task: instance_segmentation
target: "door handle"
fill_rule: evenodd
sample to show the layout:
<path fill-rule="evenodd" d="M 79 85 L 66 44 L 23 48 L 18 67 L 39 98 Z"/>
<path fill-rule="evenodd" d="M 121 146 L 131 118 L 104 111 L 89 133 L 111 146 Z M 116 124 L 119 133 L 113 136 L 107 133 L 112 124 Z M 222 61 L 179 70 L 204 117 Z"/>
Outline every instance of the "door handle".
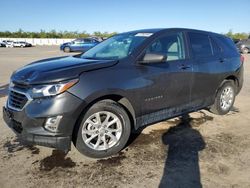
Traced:
<path fill-rule="evenodd" d="M 187 65 L 182 64 L 182 65 L 179 66 L 179 69 L 183 70 L 190 69 L 192 67 Z"/>

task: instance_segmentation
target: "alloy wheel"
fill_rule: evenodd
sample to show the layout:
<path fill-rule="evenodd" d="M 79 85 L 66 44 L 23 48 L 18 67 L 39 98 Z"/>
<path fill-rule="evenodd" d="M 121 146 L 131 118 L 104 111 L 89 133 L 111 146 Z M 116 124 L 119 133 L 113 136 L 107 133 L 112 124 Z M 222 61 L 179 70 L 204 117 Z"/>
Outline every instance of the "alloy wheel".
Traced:
<path fill-rule="evenodd" d="M 96 150 L 106 150 L 112 147 L 116 144 L 117 144 L 122 134 L 122 125 L 121 121 L 116 114 L 113 113 L 108 111 L 101 111 L 96 113 L 95 113 L 89 117 L 87 119 L 84 123 L 81 132 L 82 130 L 82 138 L 85 144 L 90 148 Z"/>

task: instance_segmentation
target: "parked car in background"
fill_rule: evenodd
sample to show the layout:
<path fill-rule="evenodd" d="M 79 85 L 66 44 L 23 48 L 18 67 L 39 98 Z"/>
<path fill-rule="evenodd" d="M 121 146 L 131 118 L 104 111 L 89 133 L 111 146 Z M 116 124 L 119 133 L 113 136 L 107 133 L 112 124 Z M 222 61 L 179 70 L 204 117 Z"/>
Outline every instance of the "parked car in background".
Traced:
<path fill-rule="evenodd" d="M 6 47 L 6 45 L 4 43 L 0 42 L 0 47 Z"/>
<path fill-rule="evenodd" d="M 91 38 L 96 40 L 100 42 L 102 42 L 104 40 L 103 37 L 93 36 L 91 36 Z"/>
<path fill-rule="evenodd" d="M 69 42 L 65 43 L 60 46 L 60 50 L 64 51 L 65 52 L 75 52 L 79 51 L 81 52 L 85 52 L 99 43 L 100 43 L 100 42 L 92 38 L 79 38 L 81 39 L 77 39 L 71 42 Z"/>
<path fill-rule="evenodd" d="M 237 44 L 240 40 L 241 39 L 233 39 L 234 43 Z"/>
<path fill-rule="evenodd" d="M 13 47 L 21 47 L 21 48 L 25 47 L 29 47 L 33 46 L 29 43 L 22 41 L 18 41 L 13 43 Z"/>
<path fill-rule="evenodd" d="M 216 114 L 223 115 L 228 113 L 234 105 L 235 98 L 242 88 L 243 82 L 243 61 L 232 40 L 225 36 L 215 33 L 196 30 L 176 28 L 172 29 L 145 29 L 118 34 L 106 40 L 84 53 L 73 56 L 52 58 L 38 61 L 27 65 L 13 73 L 10 80 L 8 100 L 3 108 L 3 116 L 6 123 L 18 136 L 31 143 L 60 149 L 69 152 L 71 145 L 71 140 L 80 152 L 90 157 L 99 158 L 106 157 L 115 154 L 124 148 L 132 132 L 151 124 L 174 117 L 180 116 L 198 110 L 207 109 Z"/>
<path fill-rule="evenodd" d="M 239 51 L 240 52 L 244 54 L 246 54 L 250 52 L 250 39 L 243 39 L 245 40 L 240 40 L 236 45 Z"/>
<path fill-rule="evenodd" d="M 32 47 L 32 44 L 24 41 L 22 41 L 20 42 L 26 46 L 24 47 Z"/>
<path fill-rule="evenodd" d="M 4 43 L 6 47 L 13 47 L 14 42 L 10 40 L 3 40 L 2 43 Z"/>

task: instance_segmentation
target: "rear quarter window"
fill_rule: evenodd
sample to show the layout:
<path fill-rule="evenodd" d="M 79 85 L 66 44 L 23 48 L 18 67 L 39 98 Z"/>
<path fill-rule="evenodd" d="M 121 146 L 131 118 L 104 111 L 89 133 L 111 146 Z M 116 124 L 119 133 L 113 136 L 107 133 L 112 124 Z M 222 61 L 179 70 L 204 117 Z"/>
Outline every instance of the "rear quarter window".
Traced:
<path fill-rule="evenodd" d="M 227 37 L 221 36 L 216 36 L 213 38 L 217 41 L 216 42 L 221 48 L 224 55 L 238 55 L 238 50 L 237 52 L 236 46 L 233 41 L 233 40 Z"/>

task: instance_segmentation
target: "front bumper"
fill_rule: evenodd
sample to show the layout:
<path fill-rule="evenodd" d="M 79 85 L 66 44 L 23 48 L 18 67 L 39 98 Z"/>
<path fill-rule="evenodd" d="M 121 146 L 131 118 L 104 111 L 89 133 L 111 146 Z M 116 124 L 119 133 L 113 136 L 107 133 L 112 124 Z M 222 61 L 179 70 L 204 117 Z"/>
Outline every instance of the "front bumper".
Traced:
<path fill-rule="evenodd" d="M 82 110 L 83 101 L 75 96 L 67 92 L 62 94 L 54 97 L 49 98 L 32 100 L 22 111 L 17 111 L 10 108 L 6 104 L 6 107 L 3 107 L 3 118 L 7 125 L 16 133 L 18 137 L 30 143 L 48 147 L 56 148 L 60 150 L 66 151 L 70 150 L 71 143 L 74 126 Z M 62 116 L 62 117 L 58 125 L 58 128 L 56 132 L 52 132 L 48 130 L 44 127 L 47 118 L 52 117 L 58 116 Z"/>

